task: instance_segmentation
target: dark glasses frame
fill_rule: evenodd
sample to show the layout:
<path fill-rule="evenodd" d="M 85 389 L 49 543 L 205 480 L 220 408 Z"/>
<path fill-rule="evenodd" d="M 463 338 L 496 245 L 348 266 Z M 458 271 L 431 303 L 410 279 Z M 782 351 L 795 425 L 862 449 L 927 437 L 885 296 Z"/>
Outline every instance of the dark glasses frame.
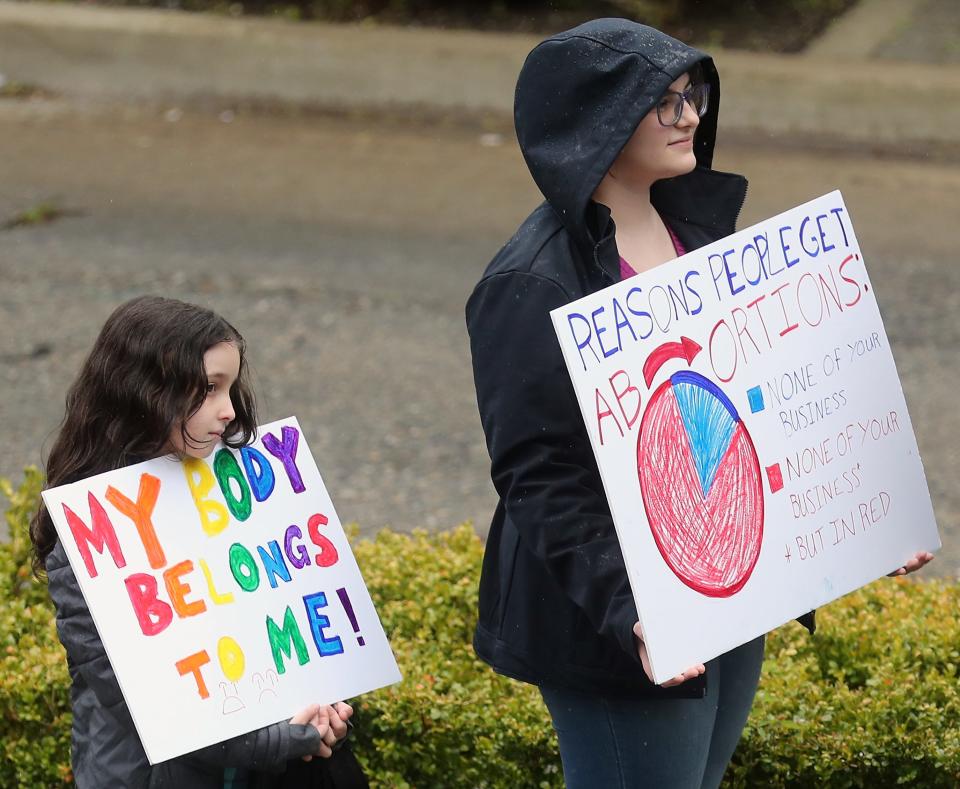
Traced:
<path fill-rule="evenodd" d="M 709 106 L 709 84 L 705 83 L 691 85 L 682 92 L 668 90 L 664 93 L 664 97 L 670 95 L 680 97 L 672 111 L 672 115 L 663 116 L 669 111 L 658 102 L 656 106 L 658 120 L 661 125 L 667 127 L 676 125 L 681 119 L 685 104 L 687 104 L 701 117 L 705 114 Z"/>

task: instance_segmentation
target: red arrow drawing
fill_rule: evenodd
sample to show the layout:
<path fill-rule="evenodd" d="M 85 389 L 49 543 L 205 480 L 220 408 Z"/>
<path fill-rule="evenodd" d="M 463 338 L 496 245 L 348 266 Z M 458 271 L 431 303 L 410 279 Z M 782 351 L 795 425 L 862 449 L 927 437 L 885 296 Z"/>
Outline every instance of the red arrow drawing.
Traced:
<path fill-rule="evenodd" d="M 689 366 L 702 348 L 698 343 L 682 335 L 680 342 L 668 342 L 661 345 L 652 351 L 647 358 L 643 366 L 643 374 L 646 385 L 649 389 L 655 376 L 662 365 L 671 358 L 684 358 Z"/>

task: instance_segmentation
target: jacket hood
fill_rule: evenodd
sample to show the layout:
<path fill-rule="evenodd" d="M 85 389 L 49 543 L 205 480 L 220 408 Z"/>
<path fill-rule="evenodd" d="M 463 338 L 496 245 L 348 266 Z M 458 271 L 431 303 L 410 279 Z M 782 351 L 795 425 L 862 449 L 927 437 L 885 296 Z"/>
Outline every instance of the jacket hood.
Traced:
<path fill-rule="evenodd" d="M 546 39 L 529 54 L 519 76 L 515 97 L 515 124 L 521 151 L 538 187 L 570 233 L 582 242 L 592 239 L 598 231 L 587 214 L 593 193 L 644 116 L 652 109 L 671 83 L 699 63 L 711 91 L 707 114 L 701 118 L 693 147 L 700 170 L 711 166 L 716 134 L 719 99 L 719 79 L 711 57 L 653 28 L 624 19 L 597 19 Z M 679 182 L 689 176 L 680 176 L 670 181 Z"/>

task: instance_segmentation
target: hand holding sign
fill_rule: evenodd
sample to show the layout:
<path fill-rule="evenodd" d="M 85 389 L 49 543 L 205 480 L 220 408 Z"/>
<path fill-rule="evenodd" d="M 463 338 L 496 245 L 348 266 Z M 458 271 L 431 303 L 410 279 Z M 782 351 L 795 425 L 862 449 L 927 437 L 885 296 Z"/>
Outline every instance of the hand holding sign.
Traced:
<path fill-rule="evenodd" d="M 934 554 L 924 551 L 916 554 L 901 567 L 889 574 L 890 577 L 896 577 L 905 575 L 920 569 L 934 559 Z"/>
<path fill-rule="evenodd" d="M 289 722 L 293 724 L 308 725 L 313 726 L 318 732 L 320 739 L 316 755 L 323 757 L 329 757 L 332 753 L 331 747 L 326 740 L 331 736 L 330 717 L 330 707 L 318 704 L 312 704 L 294 715 Z M 303 761 L 310 762 L 314 756 L 309 754 L 302 757 Z"/>
<path fill-rule="evenodd" d="M 320 736 L 320 743 L 316 754 L 324 758 L 329 758 L 337 744 L 346 738 L 349 730 L 347 722 L 353 713 L 353 709 L 350 705 L 343 702 L 338 702 L 333 705 L 312 705 L 299 712 L 290 719 L 290 724 L 309 724 L 316 728 Z M 302 757 L 303 761 L 310 762 L 314 756 L 308 754 Z"/>
<path fill-rule="evenodd" d="M 633 627 L 633 631 L 636 638 L 638 653 L 644 671 L 647 677 L 651 682 L 655 682 L 651 667 L 641 624 L 638 620 Z M 688 680 L 694 679 L 705 672 L 705 667 L 702 663 L 691 667 L 674 677 L 664 682 L 660 683 L 662 687 L 667 688 L 677 686 Z"/>

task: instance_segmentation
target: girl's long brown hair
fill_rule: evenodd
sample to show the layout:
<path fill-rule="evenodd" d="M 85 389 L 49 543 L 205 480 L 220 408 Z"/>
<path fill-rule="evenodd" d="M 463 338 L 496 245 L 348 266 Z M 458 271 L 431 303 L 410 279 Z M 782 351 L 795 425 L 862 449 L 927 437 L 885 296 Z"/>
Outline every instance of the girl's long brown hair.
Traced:
<path fill-rule="evenodd" d="M 223 442 L 232 447 L 240 447 L 254 439 L 257 424 L 255 400 L 249 385 L 244 339 L 232 325 L 210 309 L 172 299 L 144 295 L 120 305 L 107 320 L 66 397 L 66 412 L 46 463 L 46 487 L 54 487 L 168 453 L 172 431 L 179 430 L 186 446 L 192 441 L 185 429 L 186 420 L 203 404 L 208 386 L 203 357 L 208 349 L 222 342 L 234 343 L 240 354 L 240 373 L 230 392 L 236 416 L 224 433 Z M 42 501 L 29 529 L 34 549 L 33 569 L 40 576 L 43 572 L 46 558 L 56 545 L 57 533 Z"/>

